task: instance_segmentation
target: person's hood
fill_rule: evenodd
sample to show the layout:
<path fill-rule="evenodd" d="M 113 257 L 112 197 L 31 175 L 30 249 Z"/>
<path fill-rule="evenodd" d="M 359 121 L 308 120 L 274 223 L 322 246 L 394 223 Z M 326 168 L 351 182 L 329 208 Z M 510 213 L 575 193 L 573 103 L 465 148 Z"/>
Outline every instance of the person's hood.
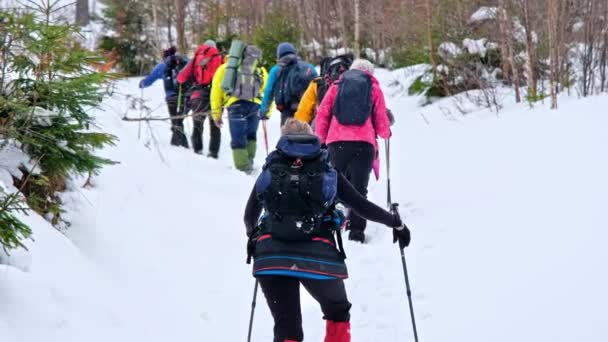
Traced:
<path fill-rule="evenodd" d="M 277 150 L 290 157 L 296 158 L 317 157 L 321 151 L 321 142 L 317 136 L 310 134 L 295 134 L 293 135 L 285 135 L 280 138 L 277 144 Z"/>

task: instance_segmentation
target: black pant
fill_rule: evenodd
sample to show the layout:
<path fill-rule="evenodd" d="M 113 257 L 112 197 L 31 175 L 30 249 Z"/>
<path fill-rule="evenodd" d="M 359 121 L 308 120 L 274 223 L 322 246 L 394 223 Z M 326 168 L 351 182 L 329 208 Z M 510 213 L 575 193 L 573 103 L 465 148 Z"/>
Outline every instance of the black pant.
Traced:
<path fill-rule="evenodd" d="M 210 115 L 210 88 L 204 88 L 206 89 L 199 90 L 200 96 L 191 100 L 190 106 L 192 110 L 193 120 L 192 144 L 195 153 L 202 154 L 203 148 L 203 136 L 205 119 Z M 217 157 L 219 151 L 221 140 L 221 131 L 215 124 L 211 118 L 209 118 L 210 135 L 209 152 L 211 156 Z"/>
<path fill-rule="evenodd" d="M 281 125 L 282 127 L 287 120 L 287 119 L 292 118 L 295 116 L 295 110 L 291 110 L 285 109 L 281 111 Z"/>
<path fill-rule="evenodd" d="M 274 342 L 282 342 L 286 340 L 303 341 L 303 336 L 299 286 L 301 284 L 320 305 L 325 319 L 337 322 L 348 322 L 350 318 L 349 312 L 351 305 L 347 298 L 344 282 L 340 279 L 332 280 L 323 280 L 301 279 L 283 276 L 260 276 L 258 279 L 275 322 L 274 331 Z"/>
<path fill-rule="evenodd" d="M 374 159 L 375 159 L 375 150 L 374 146 L 366 142 L 338 142 L 329 144 L 328 148 L 331 162 L 336 169 L 344 175 L 362 196 L 366 197 L 368 192 L 367 189 Z M 349 218 L 350 223 L 349 228 L 354 231 L 364 231 L 366 227 L 366 220 L 352 211 L 350 211 Z"/>
<path fill-rule="evenodd" d="M 183 118 L 171 119 L 171 128 L 172 134 L 171 141 L 171 145 L 178 146 L 182 146 L 188 148 L 188 142 L 184 132 Z M 182 111 L 178 111 L 177 105 L 178 105 L 177 97 L 173 97 L 171 98 L 167 98 L 166 101 L 170 117 L 174 117 L 183 115 Z"/>

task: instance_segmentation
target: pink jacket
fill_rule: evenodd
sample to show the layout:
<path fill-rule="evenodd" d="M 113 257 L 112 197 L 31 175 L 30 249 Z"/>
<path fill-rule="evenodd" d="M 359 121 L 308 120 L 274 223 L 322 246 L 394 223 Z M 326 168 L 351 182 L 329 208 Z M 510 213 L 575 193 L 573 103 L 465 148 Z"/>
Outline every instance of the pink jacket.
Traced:
<path fill-rule="evenodd" d="M 345 141 L 359 141 L 368 142 L 378 149 L 377 140 L 377 136 L 387 139 L 391 136 L 390 124 L 386 109 L 384 96 L 376 78 L 370 75 L 372 80 L 372 91 L 373 111 L 368 120 L 363 126 L 345 125 L 340 124 L 332 114 L 332 110 L 337 95 L 338 87 L 336 82 L 329 89 L 318 109 L 315 121 L 315 132 L 323 144 L 330 144 L 334 142 Z"/>

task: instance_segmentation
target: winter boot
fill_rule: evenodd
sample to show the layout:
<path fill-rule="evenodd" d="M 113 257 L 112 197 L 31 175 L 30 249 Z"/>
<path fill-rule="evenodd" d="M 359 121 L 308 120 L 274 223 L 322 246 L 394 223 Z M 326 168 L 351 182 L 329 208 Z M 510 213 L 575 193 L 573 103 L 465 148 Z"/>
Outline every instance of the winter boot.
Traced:
<path fill-rule="evenodd" d="M 349 240 L 358 242 L 363 243 L 365 243 L 365 235 L 363 231 L 353 230 L 351 229 L 349 233 Z"/>
<path fill-rule="evenodd" d="M 250 162 L 248 157 L 248 153 L 246 149 L 233 149 L 233 154 L 234 164 L 237 169 L 246 173 L 251 172 L 251 167 Z"/>
<path fill-rule="evenodd" d="M 256 153 L 257 149 L 257 144 L 255 140 L 251 140 L 247 142 L 247 146 L 246 147 L 248 155 L 249 160 L 253 162 L 253 161 L 255 158 Z"/>
<path fill-rule="evenodd" d="M 326 325 L 326 336 L 324 342 L 351 342 L 350 326 L 350 322 L 336 322 L 327 320 Z"/>

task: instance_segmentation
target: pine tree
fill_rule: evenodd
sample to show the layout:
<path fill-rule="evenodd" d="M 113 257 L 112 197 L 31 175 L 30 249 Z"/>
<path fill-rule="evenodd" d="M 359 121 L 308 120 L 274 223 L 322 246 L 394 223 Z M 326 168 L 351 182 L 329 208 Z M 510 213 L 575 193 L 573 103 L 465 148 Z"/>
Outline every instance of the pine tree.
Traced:
<path fill-rule="evenodd" d="M 43 215 L 50 214 L 53 223 L 60 223 L 61 204 L 56 192 L 64 189 L 66 178 L 75 173 L 92 174 L 113 161 L 96 156 L 94 150 L 113 143 L 114 137 L 108 134 L 88 131 L 95 119 L 88 113 L 103 100 L 107 92 L 106 87 L 112 75 L 95 71 L 90 65 L 103 62 L 98 55 L 82 48 L 78 41 L 79 27 L 65 23 L 53 23 L 51 19 L 54 9 L 41 4 L 34 13 L 22 14 L 0 12 L 0 39 L 4 42 L 0 48 L 0 118 L 0 140 L 17 146 L 39 164 L 40 174 L 30 174 L 29 170 L 22 170 L 24 178 L 15 180 L 15 184 L 24 194 L 30 207 Z"/>

